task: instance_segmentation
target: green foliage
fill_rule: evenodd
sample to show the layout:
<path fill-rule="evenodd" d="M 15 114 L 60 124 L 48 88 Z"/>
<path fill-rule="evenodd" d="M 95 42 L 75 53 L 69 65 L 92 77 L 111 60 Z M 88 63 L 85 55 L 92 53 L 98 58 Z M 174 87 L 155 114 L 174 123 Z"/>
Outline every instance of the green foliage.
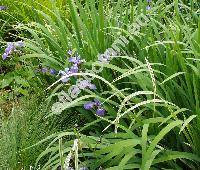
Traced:
<path fill-rule="evenodd" d="M 91 98 L 97 98 L 102 100 L 107 111 L 107 117 L 99 117 L 103 122 L 101 126 L 99 121 L 97 126 L 97 120 L 89 124 L 92 126 L 96 126 L 95 128 L 89 128 L 87 133 L 98 134 L 91 136 L 86 136 L 77 132 L 73 135 L 79 140 L 77 151 L 73 150 L 74 147 L 70 150 L 73 140 L 70 142 L 68 141 L 62 144 L 68 149 L 62 151 L 62 157 L 59 156 L 59 148 L 54 150 L 57 141 L 67 133 L 64 132 L 60 134 L 55 139 L 40 156 L 40 158 L 50 152 L 52 153 L 49 159 L 50 161 L 41 168 L 46 169 L 51 166 L 55 170 L 60 164 L 59 159 L 66 162 L 71 157 L 72 151 L 75 155 L 80 152 L 80 158 L 78 162 L 80 167 L 84 165 L 92 169 L 97 169 L 98 167 L 111 168 L 130 169 L 134 168 L 148 169 L 152 166 L 156 168 L 158 166 L 157 163 L 170 168 L 174 168 L 181 167 L 177 161 L 178 164 L 165 163 L 165 162 L 183 158 L 191 160 L 200 161 L 198 156 L 186 152 L 170 151 L 176 146 L 170 142 L 170 138 L 165 136 L 169 133 L 175 135 L 179 131 L 175 130 L 170 133 L 175 127 L 180 127 L 179 138 L 185 140 L 183 135 L 180 136 L 180 132 L 184 131 L 184 135 L 188 136 L 188 133 L 184 130 L 188 124 L 195 116 L 190 117 L 184 121 L 178 120 L 178 114 L 180 114 L 187 109 L 180 109 L 171 103 L 164 100 L 157 95 L 150 91 L 139 91 L 132 93 L 127 89 L 119 89 L 113 84 L 118 80 L 135 75 L 145 76 L 147 78 L 152 79 L 148 76 L 149 72 L 149 69 L 144 69 L 148 74 L 141 73 L 139 70 L 148 66 L 145 63 L 138 68 L 136 67 L 134 72 L 127 70 L 112 83 L 110 83 L 102 77 L 94 74 L 86 73 L 77 73 L 78 76 L 90 75 L 100 80 L 110 88 L 111 96 L 108 96 L 109 93 L 104 92 L 101 96 L 95 95 L 91 92 L 92 95 L 86 95 L 79 97 L 72 102 L 65 101 L 63 109 L 68 109 L 80 106 L 81 101 Z M 161 145 L 160 145 L 161 140 L 169 142 Z M 188 167 L 193 167 L 195 164 L 189 163 Z M 107 132 L 100 137 L 102 130 Z M 140 113 L 140 110 L 146 108 L 144 113 Z M 157 131 L 151 129 L 157 125 Z M 181 146 L 183 142 L 177 142 L 175 143 Z M 86 142 L 82 140 L 82 136 L 87 139 Z M 120 103 L 113 100 L 116 97 Z M 167 109 L 160 109 L 164 105 Z M 88 111 L 84 111 L 84 114 L 88 114 Z M 112 135 L 112 141 L 108 136 Z M 49 138 L 55 136 L 50 136 L 45 140 L 49 140 Z M 95 139 L 93 143 L 90 138 Z M 157 124 L 161 124 L 160 128 Z M 114 124 L 115 128 L 111 128 Z M 117 138 L 118 134 L 121 138 Z M 72 162 L 72 166 L 76 167 Z M 126 58 L 131 60 L 131 58 L 126 57 Z M 113 133 L 112 130 L 114 131 L 117 133 Z M 119 68 L 115 70 L 121 70 Z M 116 110 L 118 107 L 118 113 Z M 142 147 L 138 147 L 139 144 Z M 90 151 L 88 154 L 88 148 Z"/>
<path fill-rule="evenodd" d="M 46 139 L 40 142 L 43 142 L 57 136 L 53 142 L 49 145 L 47 149 L 39 156 L 39 160 L 40 159 L 47 154 L 51 153 L 50 161 L 41 168 L 46 169 L 51 168 L 55 169 L 59 166 L 59 149 L 56 144 L 58 140 L 64 138 L 64 136 L 73 135 L 76 140 L 67 141 L 63 144 L 62 157 L 60 157 L 61 160 L 66 163 L 69 158 L 77 157 L 77 163 L 79 164 L 79 168 L 85 166 L 91 169 L 96 169 L 100 166 L 107 169 L 131 169 L 135 168 L 148 169 L 151 167 L 155 167 L 156 169 L 161 166 L 172 168 L 177 168 L 179 164 L 170 164 L 168 165 L 164 162 L 175 161 L 175 163 L 177 159 L 186 159 L 196 161 L 200 161 L 200 158 L 195 155 L 190 153 L 173 151 L 167 149 L 157 144 L 164 138 L 164 136 L 170 131 L 177 126 L 181 125 L 183 122 L 179 120 L 173 121 L 166 126 L 156 135 L 151 133 L 147 135 L 148 131 L 149 124 L 144 124 L 141 137 L 134 134 L 131 130 L 121 126 L 122 132 L 114 133 L 105 133 L 100 137 L 95 135 L 91 136 L 86 136 L 82 134 L 78 133 L 74 133 L 64 132 L 57 135 L 57 134 L 50 136 Z M 71 144 L 78 139 L 77 150 L 71 148 Z M 161 119 L 155 123 L 162 122 Z M 74 164 L 72 163 L 69 165 L 74 166 Z M 66 165 L 62 168 L 67 168 Z"/>
<path fill-rule="evenodd" d="M 22 94 L 27 96 L 32 84 L 36 84 L 31 80 L 33 79 L 35 75 L 31 67 L 27 67 L 27 65 L 23 63 L 22 63 L 18 60 L 19 56 L 13 55 L 11 60 L 6 61 L 2 61 L 1 69 L 2 71 L 0 79 L 1 82 L 0 87 L 1 90 L 7 88 L 15 93 L 15 95 L 17 95 Z M 36 78 L 35 80 L 37 80 Z"/>
<path fill-rule="evenodd" d="M 42 1 L 27 1 L 16 2 L 4 1 L 5 5 L 10 5 L 9 12 L 3 11 L 1 18 L 2 25 L 1 29 L 2 41 L 9 34 L 3 34 L 10 28 L 18 32 L 16 37 L 24 40 L 26 44 L 25 54 L 4 64 L 8 68 L 14 69 L 1 77 L 3 84 L 1 88 L 13 86 L 21 93 L 26 95 L 32 86 L 36 89 L 52 84 L 47 90 L 51 89 L 47 107 L 53 105 L 62 90 L 67 91 L 70 85 L 74 85 L 74 80 L 67 84 L 61 84 L 59 80 L 53 83 L 54 79 L 42 74 L 34 75 L 33 70 L 39 66 L 63 70 L 69 65 L 67 51 L 70 49 L 77 52 L 86 62 L 82 68 L 90 69 L 94 66 L 101 66 L 105 69 L 99 74 L 91 72 L 82 72 L 74 74 L 77 78 L 88 76 L 93 78 L 97 87 L 96 91 L 84 90 L 75 100 L 62 102 L 63 108 L 49 112 L 47 118 L 55 120 L 47 127 L 54 127 L 57 121 L 62 127 L 60 132 L 56 129 L 49 132 L 33 141 L 17 145 L 15 140 L 13 145 L 31 152 L 38 147 L 43 146 L 36 154 L 27 161 L 23 159 L 21 166 L 16 166 L 17 155 L 12 156 L 11 163 L 6 163 L 14 167 L 22 167 L 35 164 L 35 169 L 39 164 L 42 169 L 64 169 L 69 166 L 77 170 L 81 167 L 87 167 L 91 169 L 97 169 L 101 167 L 107 169 L 140 169 L 144 170 L 151 169 L 198 169 L 200 160 L 199 150 L 200 108 L 199 104 L 200 98 L 200 78 L 199 73 L 200 67 L 199 63 L 200 59 L 200 32 L 199 5 L 197 1 L 180 1 L 176 0 L 166 1 L 153 1 L 149 3 L 152 9 L 146 10 L 147 1 L 95 0 Z M 99 54 L 103 53 L 114 44 L 121 35 L 128 39 L 128 44 L 124 45 L 116 44 L 120 50 L 111 62 L 107 63 L 97 62 Z M 106 111 L 106 117 L 97 116 L 94 111 L 83 110 L 83 104 L 95 98 L 100 99 Z M 138 24 L 137 19 L 142 13 L 149 19 L 134 31 L 130 29 L 131 25 Z M 78 127 L 74 127 L 73 131 L 67 130 L 70 126 L 65 120 L 65 115 L 71 115 L 74 123 L 78 121 Z M 3 124 L 2 129 L 10 129 L 11 125 L 20 124 L 21 120 L 16 119 L 14 124 Z M 21 134 L 9 132 L 7 137 L 17 136 L 23 138 Z M 43 132 L 35 127 L 41 123 L 36 121 L 33 126 L 34 131 Z M 11 115 L 11 122 L 17 117 Z M 1 146 L 11 146 L 4 143 Z M 20 63 L 20 70 L 16 69 Z M 82 122 L 77 115 L 81 115 Z M 29 114 L 26 119 L 32 118 Z M 41 149 L 45 149 L 40 155 Z M 17 20 L 21 23 L 16 25 Z M 25 154 L 25 158 L 30 157 Z"/>

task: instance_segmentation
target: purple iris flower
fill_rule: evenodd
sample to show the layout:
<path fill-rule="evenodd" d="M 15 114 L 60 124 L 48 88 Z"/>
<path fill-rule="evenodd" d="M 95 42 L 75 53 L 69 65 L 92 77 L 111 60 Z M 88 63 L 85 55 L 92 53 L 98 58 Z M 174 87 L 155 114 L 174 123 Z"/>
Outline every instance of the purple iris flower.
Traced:
<path fill-rule="evenodd" d="M 78 83 L 78 87 L 81 89 L 84 89 L 88 88 L 92 90 L 95 90 L 96 88 L 97 87 L 93 84 L 92 84 L 87 80 L 83 80 Z"/>
<path fill-rule="evenodd" d="M 71 86 L 73 87 L 71 91 L 72 95 L 75 97 L 77 97 L 80 92 L 81 92 L 79 88 L 76 86 Z"/>
<path fill-rule="evenodd" d="M 11 54 L 12 50 L 12 48 L 11 47 L 7 47 L 5 50 L 5 53 L 10 54 Z"/>
<path fill-rule="evenodd" d="M 95 107 L 97 107 L 96 114 L 96 115 L 100 116 L 104 116 L 106 111 L 105 112 L 105 108 L 104 110 L 101 105 L 102 105 L 100 101 L 96 99 L 94 99 L 94 100 L 84 104 L 84 108 L 87 110 L 90 110 L 94 108 Z"/>
<path fill-rule="evenodd" d="M 94 98 L 94 102 L 96 106 L 100 106 L 101 104 L 101 102 L 99 100 L 95 99 Z"/>
<path fill-rule="evenodd" d="M 0 6 L 0 11 L 6 10 L 8 8 L 5 6 Z"/>
<path fill-rule="evenodd" d="M 9 45 L 10 46 L 7 46 L 6 50 L 5 48 L 5 53 L 10 54 L 11 54 L 11 53 L 14 48 L 15 47 L 13 47 Z"/>
<path fill-rule="evenodd" d="M 101 108 L 98 108 L 96 112 L 97 115 L 100 116 L 104 116 L 105 114 L 105 109 Z"/>
<path fill-rule="evenodd" d="M 148 4 L 149 3 L 153 0 L 147 0 Z"/>
<path fill-rule="evenodd" d="M 84 62 L 84 60 L 81 60 L 80 56 L 74 56 L 76 57 L 71 57 L 69 58 L 69 62 L 73 63 L 74 64 L 78 65 Z"/>
<path fill-rule="evenodd" d="M 6 46 L 5 52 L 2 56 L 3 61 L 4 60 L 15 51 L 16 51 L 16 47 L 23 47 L 24 45 L 25 44 L 21 41 L 19 41 L 15 43 L 11 42 L 8 42 L 7 44 L 7 48 Z"/>
<path fill-rule="evenodd" d="M 55 75 L 56 74 L 56 70 L 54 69 L 50 69 L 50 73 L 51 75 Z"/>
<path fill-rule="evenodd" d="M 14 43 L 10 42 L 9 43 L 8 41 L 7 46 L 5 50 L 5 52 L 2 56 L 2 59 L 5 60 L 15 49 Z"/>
<path fill-rule="evenodd" d="M 91 110 L 94 106 L 94 102 L 89 102 L 84 104 L 84 108 L 87 110 Z"/>
<path fill-rule="evenodd" d="M 87 80 L 83 80 L 79 82 L 78 85 L 80 89 L 84 89 L 88 87 L 89 83 L 89 81 Z"/>
<path fill-rule="evenodd" d="M 74 64 L 81 64 L 83 60 L 82 61 L 80 56 L 76 56 L 76 60 Z"/>
<path fill-rule="evenodd" d="M 6 60 L 7 56 L 8 58 L 8 53 L 5 53 L 2 55 L 2 59 L 5 60 Z"/>
<path fill-rule="evenodd" d="M 76 59 L 76 57 L 71 57 L 67 60 L 70 61 L 68 62 L 75 63 Z"/>
<path fill-rule="evenodd" d="M 42 73 L 47 73 L 48 71 L 48 69 L 47 68 L 43 68 L 41 69 Z"/>
<path fill-rule="evenodd" d="M 70 69 L 70 72 L 73 73 L 78 73 L 79 68 L 78 67 L 75 63 Z"/>
<path fill-rule="evenodd" d="M 10 42 L 7 43 L 7 48 L 5 50 L 6 53 L 11 54 L 12 52 L 13 50 L 14 52 L 15 48 L 14 43 Z"/>
<path fill-rule="evenodd" d="M 152 9 L 151 8 L 149 4 L 146 8 L 148 10 Z"/>
<path fill-rule="evenodd" d="M 20 41 L 18 41 L 17 43 L 16 41 L 16 46 L 19 47 L 24 47 L 24 42 Z"/>
<path fill-rule="evenodd" d="M 92 90 L 96 90 L 97 89 L 95 84 L 91 84 L 91 82 L 88 86 L 88 88 Z"/>

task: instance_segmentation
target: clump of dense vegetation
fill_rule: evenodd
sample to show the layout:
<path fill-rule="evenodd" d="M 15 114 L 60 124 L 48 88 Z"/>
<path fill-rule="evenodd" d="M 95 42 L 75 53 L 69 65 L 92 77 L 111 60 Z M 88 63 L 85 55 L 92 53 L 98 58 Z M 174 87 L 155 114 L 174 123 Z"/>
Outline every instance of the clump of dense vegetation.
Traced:
<path fill-rule="evenodd" d="M 199 143 L 200 123 L 200 64 L 200 18 L 199 3 L 195 1 L 167 0 L 163 1 L 143 0 L 136 1 L 108 0 L 86 0 L 30 1 L 7 1 L 1 1 L 0 8 L 0 38 L 2 59 L 0 61 L 0 95 L 1 118 L 0 133 L 0 166 L 4 169 L 73 169 L 77 170 L 90 169 L 143 169 L 199 169 L 200 165 Z"/>

